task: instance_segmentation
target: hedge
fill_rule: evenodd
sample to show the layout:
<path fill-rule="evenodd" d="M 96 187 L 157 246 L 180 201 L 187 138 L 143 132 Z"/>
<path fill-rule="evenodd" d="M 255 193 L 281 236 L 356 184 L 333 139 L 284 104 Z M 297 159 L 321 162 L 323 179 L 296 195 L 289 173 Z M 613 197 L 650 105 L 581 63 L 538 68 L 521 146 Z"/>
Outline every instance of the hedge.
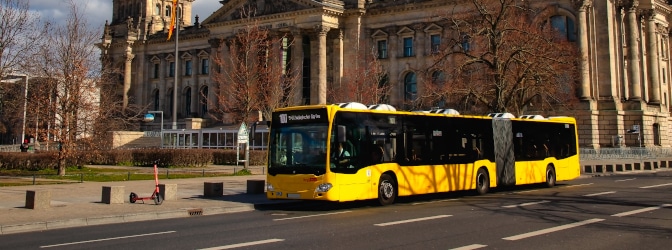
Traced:
<path fill-rule="evenodd" d="M 66 159 L 66 166 L 101 165 L 142 166 L 153 166 L 154 162 L 157 162 L 158 166 L 163 168 L 170 167 L 204 167 L 208 165 L 236 165 L 237 156 L 237 152 L 233 150 L 199 149 L 133 149 L 131 150 L 87 151 L 77 151 L 70 157 Z M 0 169 L 6 169 L 29 170 L 33 171 L 58 167 L 58 151 L 38 151 L 33 153 L 19 152 L 0 152 Z M 266 151 L 256 150 L 250 150 L 250 165 L 265 165 L 266 159 Z M 244 158 L 243 152 L 240 152 L 240 159 Z"/>

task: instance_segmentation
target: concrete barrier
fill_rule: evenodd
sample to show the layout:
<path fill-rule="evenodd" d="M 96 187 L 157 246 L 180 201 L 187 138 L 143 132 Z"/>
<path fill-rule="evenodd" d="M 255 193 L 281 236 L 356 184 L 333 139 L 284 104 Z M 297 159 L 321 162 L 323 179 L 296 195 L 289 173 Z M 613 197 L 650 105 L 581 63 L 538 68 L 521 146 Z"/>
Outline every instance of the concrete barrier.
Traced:
<path fill-rule="evenodd" d="M 107 204 L 123 204 L 126 196 L 124 192 L 124 186 L 103 186 L 102 189 L 102 197 L 101 202 Z"/>
<path fill-rule="evenodd" d="M 164 200 L 176 200 L 177 198 L 177 184 L 159 184 L 159 192 L 161 196 L 162 196 Z"/>
<path fill-rule="evenodd" d="M 219 197 L 223 196 L 223 182 L 204 182 L 204 196 L 207 197 Z"/>
<path fill-rule="evenodd" d="M 247 194 L 260 194 L 264 193 L 265 180 L 247 180 Z"/>
<path fill-rule="evenodd" d="M 46 209 L 51 207 L 50 202 L 51 204 L 51 194 L 50 190 L 27 190 L 26 193 L 25 207 L 29 209 Z"/>

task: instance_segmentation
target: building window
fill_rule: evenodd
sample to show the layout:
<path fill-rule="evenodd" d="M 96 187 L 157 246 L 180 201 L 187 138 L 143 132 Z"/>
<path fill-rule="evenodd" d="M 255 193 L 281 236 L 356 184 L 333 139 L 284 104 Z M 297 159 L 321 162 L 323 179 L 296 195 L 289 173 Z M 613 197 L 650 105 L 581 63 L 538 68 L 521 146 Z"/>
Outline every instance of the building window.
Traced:
<path fill-rule="evenodd" d="M 200 101 L 201 109 L 201 118 L 205 118 L 205 117 L 207 113 L 207 103 L 208 91 L 209 91 L 207 86 L 204 86 L 201 90 L 201 103 Z"/>
<path fill-rule="evenodd" d="M 186 117 L 190 117 L 191 113 L 191 88 L 187 88 L 185 92 L 185 115 Z"/>
<path fill-rule="evenodd" d="M 462 40 L 461 45 L 464 52 L 466 52 L 471 51 L 471 38 L 469 35 L 465 34 L 462 35 Z"/>
<path fill-rule="evenodd" d="M 566 16 L 557 15 L 551 17 L 551 24 L 552 28 L 558 32 L 560 36 L 572 42 L 576 41 L 576 33 L 574 25 L 574 20 Z"/>
<path fill-rule="evenodd" d="M 154 65 L 153 73 L 153 77 L 154 79 L 158 79 L 159 77 L 159 65 L 160 64 L 156 63 Z"/>
<path fill-rule="evenodd" d="M 166 6 L 165 9 L 165 17 L 170 17 L 171 15 L 171 6 Z"/>
<path fill-rule="evenodd" d="M 174 89 L 171 88 L 168 92 L 168 96 L 169 102 L 170 107 L 169 108 L 171 116 L 171 118 L 174 110 L 175 97 L 174 99 L 173 93 Z"/>
<path fill-rule="evenodd" d="M 405 93 L 405 100 L 408 101 L 413 101 L 416 99 L 417 95 L 417 91 L 416 74 L 412 72 L 408 73 L 407 73 L 404 79 Z"/>
<path fill-rule="evenodd" d="M 186 62 L 185 60 L 185 75 L 187 76 L 191 76 L 192 74 L 192 62 L 191 60 L 187 60 Z"/>
<path fill-rule="evenodd" d="M 202 59 L 201 62 L 201 74 L 205 74 L 203 75 L 209 74 L 209 59 Z"/>
<path fill-rule="evenodd" d="M 409 57 L 413 56 L 413 38 L 409 37 L 405 38 L 403 38 L 403 43 L 404 49 L 403 53 L 404 57 Z"/>
<path fill-rule="evenodd" d="M 159 111 L 160 109 L 160 100 L 159 93 L 160 95 L 158 88 L 154 93 L 154 111 Z M 163 117 L 162 118 L 163 120 Z"/>
<path fill-rule="evenodd" d="M 441 84 L 445 83 L 445 75 L 442 71 L 438 70 L 432 73 L 432 83 L 437 84 Z"/>
<path fill-rule="evenodd" d="M 160 15 L 160 4 L 156 4 L 155 8 L 154 9 L 154 15 Z"/>
<path fill-rule="evenodd" d="M 175 62 L 170 62 L 169 67 L 169 75 L 170 77 L 174 77 L 175 75 Z"/>
<path fill-rule="evenodd" d="M 440 35 L 431 35 L 430 37 L 431 49 L 431 53 L 434 54 L 438 53 L 440 48 L 441 40 L 441 39 Z"/>
<path fill-rule="evenodd" d="M 380 59 L 384 59 L 388 58 L 388 54 L 387 41 L 385 40 L 381 40 L 377 42 L 378 46 L 378 58 Z"/>

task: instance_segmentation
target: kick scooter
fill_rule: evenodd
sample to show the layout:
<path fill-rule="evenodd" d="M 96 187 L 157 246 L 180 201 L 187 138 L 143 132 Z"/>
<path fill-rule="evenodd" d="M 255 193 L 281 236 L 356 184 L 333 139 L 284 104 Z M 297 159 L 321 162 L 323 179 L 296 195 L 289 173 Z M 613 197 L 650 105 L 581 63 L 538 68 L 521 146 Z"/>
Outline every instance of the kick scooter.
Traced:
<path fill-rule="evenodd" d="M 143 205 L 144 204 L 144 200 L 154 200 L 155 205 L 161 205 L 164 199 L 163 198 L 160 193 L 159 189 L 158 172 L 157 165 L 158 161 L 155 161 L 154 166 L 155 187 L 154 191 L 150 197 L 138 197 L 137 193 L 131 192 L 130 195 L 130 203 L 134 203 L 139 200 L 143 201 Z"/>

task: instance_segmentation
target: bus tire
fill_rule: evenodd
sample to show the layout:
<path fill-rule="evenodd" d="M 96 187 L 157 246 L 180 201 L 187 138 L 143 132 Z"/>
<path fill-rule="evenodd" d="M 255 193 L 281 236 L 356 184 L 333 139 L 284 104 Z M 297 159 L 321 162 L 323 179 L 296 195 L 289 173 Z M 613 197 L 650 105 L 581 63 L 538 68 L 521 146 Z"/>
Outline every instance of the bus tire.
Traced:
<path fill-rule="evenodd" d="M 489 177 L 487 172 L 484 168 L 480 168 L 477 172 L 475 182 L 476 180 L 476 190 L 479 195 L 483 195 L 489 192 L 489 187 L 490 189 L 489 182 Z"/>
<path fill-rule="evenodd" d="M 556 175 L 555 170 L 553 166 L 549 165 L 546 170 L 546 186 L 550 188 L 551 187 L 555 186 L 556 182 Z"/>
<path fill-rule="evenodd" d="M 389 205 L 393 204 L 397 195 L 397 185 L 396 181 L 393 177 L 388 174 L 383 174 L 380 178 L 378 190 L 378 201 L 382 206 Z"/>

